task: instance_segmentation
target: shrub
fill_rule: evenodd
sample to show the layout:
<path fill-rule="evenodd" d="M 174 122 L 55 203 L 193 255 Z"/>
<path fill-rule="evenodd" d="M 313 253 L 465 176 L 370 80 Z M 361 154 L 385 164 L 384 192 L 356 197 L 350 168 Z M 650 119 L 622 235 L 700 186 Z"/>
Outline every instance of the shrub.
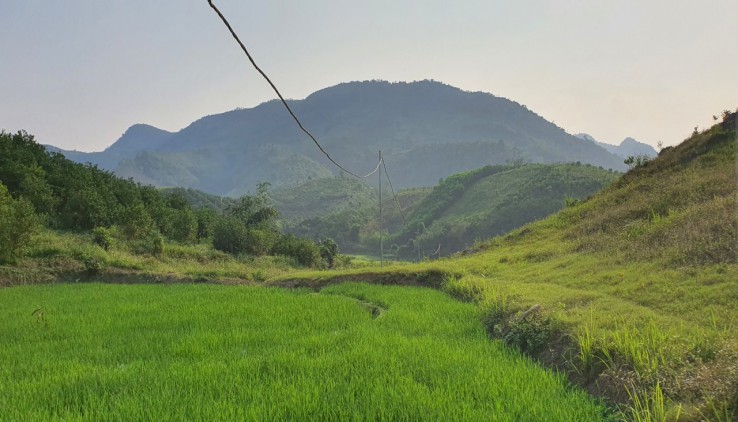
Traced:
<path fill-rule="evenodd" d="M 311 241 L 306 239 L 299 238 L 292 235 L 284 235 L 273 245 L 271 252 L 276 255 L 281 255 L 295 258 L 300 265 L 308 267 L 319 267 L 322 261 L 320 248 Z"/>
<path fill-rule="evenodd" d="M 11 197 L 5 185 L 0 182 L 0 263 L 9 262 L 13 262 L 22 255 L 22 251 L 29 243 L 32 235 L 36 230 L 38 226 L 38 222 L 32 206 L 29 202 L 23 199 L 16 200 Z"/>
<path fill-rule="evenodd" d="M 125 209 L 122 219 L 122 228 L 123 232 L 128 239 L 142 239 L 148 235 L 154 226 L 154 222 L 144 205 L 142 203 L 138 203 Z"/>
<path fill-rule="evenodd" d="M 216 224 L 213 231 L 213 247 L 218 250 L 229 253 L 233 255 L 244 254 L 259 256 L 267 254 L 274 244 L 276 236 L 275 232 L 269 229 L 250 229 L 239 219 L 231 217 L 221 218 Z"/>
<path fill-rule="evenodd" d="M 550 318 L 542 314 L 540 306 L 537 305 L 524 312 L 520 312 L 508 321 L 507 331 L 502 338 L 509 344 L 518 347 L 521 351 L 534 354 L 541 350 L 547 343 L 552 331 Z"/>
<path fill-rule="evenodd" d="M 184 208 L 186 209 L 171 209 L 169 219 L 170 221 L 168 233 L 164 233 L 171 239 L 183 243 L 194 243 L 197 238 L 198 230 L 198 222 L 194 213 L 190 209 Z"/>
<path fill-rule="evenodd" d="M 162 235 L 157 230 L 152 228 L 144 237 L 131 243 L 132 252 L 138 254 L 147 254 L 157 256 L 163 255 L 164 249 L 164 240 Z"/>
<path fill-rule="evenodd" d="M 319 246 L 320 254 L 324 264 L 329 268 L 333 268 L 335 260 L 338 254 L 338 246 L 334 240 L 330 238 L 325 238 L 317 245 Z"/>
<path fill-rule="evenodd" d="M 641 167 L 650 161 L 652 159 L 646 155 L 638 155 L 636 156 L 629 156 L 624 160 L 624 164 L 628 165 L 629 170 L 636 168 Z"/>
<path fill-rule="evenodd" d="M 89 249 L 84 249 L 77 252 L 76 257 L 81 262 L 85 269 L 85 272 L 89 275 L 96 275 L 101 273 L 105 269 L 106 265 L 104 258 L 100 253 L 98 253 Z"/>
<path fill-rule="evenodd" d="M 104 227 L 97 227 L 92 230 L 92 237 L 93 243 L 101 247 L 107 251 L 113 246 L 114 241 L 114 237 L 112 233 L 112 230 Z"/>
<path fill-rule="evenodd" d="M 248 241 L 248 230 L 243 222 L 234 218 L 222 218 L 215 223 L 213 230 L 213 247 L 218 250 L 234 255 L 244 253 L 246 249 Z"/>

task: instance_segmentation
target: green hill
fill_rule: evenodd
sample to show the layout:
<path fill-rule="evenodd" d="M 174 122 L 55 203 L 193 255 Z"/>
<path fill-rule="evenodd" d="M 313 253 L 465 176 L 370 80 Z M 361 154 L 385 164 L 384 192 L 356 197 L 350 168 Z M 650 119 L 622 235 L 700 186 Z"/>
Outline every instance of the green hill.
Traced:
<path fill-rule="evenodd" d="M 397 192 L 397 203 L 388 187 L 385 179 L 382 226 L 388 251 L 396 258 L 413 259 L 431 254 L 441 244 L 440 254 L 446 255 L 465 249 L 476 241 L 509 231 L 529 222 L 542 218 L 562 208 L 567 197 L 570 201 L 585 198 L 608 184 L 617 177 L 617 173 L 589 165 L 573 164 L 537 165 L 490 166 L 464 173 L 452 175 L 433 188 L 405 189 Z M 334 239 L 342 250 L 377 254 L 379 238 L 378 190 L 352 178 L 317 179 L 295 187 L 276 189 L 272 195 L 276 206 L 283 218 L 287 230 L 296 234 L 317 239 L 327 237 Z"/>
<path fill-rule="evenodd" d="M 533 164 L 518 166 L 492 166 L 452 176 L 443 181 L 424 199 L 417 206 L 414 212 L 410 214 L 408 224 L 390 241 L 401 246 L 398 252 L 401 256 L 410 257 L 430 253 L 440 245 L 440 254 L 445 255 L 467 248 L 479 240 L 502 234 L 530 222 L 547 216 L 561 209 L 567 200 L 571 202 L 585 198 L 606 186 L 616 178 L 618 174 L 589 165 L 573 164 L 547 165 Z"/>

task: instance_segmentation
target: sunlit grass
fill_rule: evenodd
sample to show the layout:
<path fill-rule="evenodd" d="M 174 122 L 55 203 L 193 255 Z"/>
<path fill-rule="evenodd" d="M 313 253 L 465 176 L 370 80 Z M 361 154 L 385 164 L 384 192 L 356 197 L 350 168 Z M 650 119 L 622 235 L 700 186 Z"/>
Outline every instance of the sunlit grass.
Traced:
<path fill-rule="evenodd" d="M 112 419 L 139 420 L 205 419 L 312 420 L 379 419 L 402 420 L 534 420 L 589 421 L 603 418 L 606 410 L 579 391 L 566 386 L 563 378 L 545 370 L 497 342 L 490 342 L 479 320 L 479 308 L 430 289 L 344 284 L 328 287 L 319 294 L 308 291 L 239 286 L 195 285 L 139 285 L 63 284 L 0 289 L 0 334 L 4 340 L 0 353 L 0 420 L 89 420 Z M 384 309 L 377 317 L 361 305 L 368 302 Z M 44 311 L 41 319 L 31 312 L 39 308 Z"/>

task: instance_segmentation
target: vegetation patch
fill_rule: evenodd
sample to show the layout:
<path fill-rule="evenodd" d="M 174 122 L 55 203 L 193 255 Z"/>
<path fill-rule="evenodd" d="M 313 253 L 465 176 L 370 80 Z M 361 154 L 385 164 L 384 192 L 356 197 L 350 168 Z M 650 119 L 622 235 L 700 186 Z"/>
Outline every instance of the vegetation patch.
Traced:
<path fill-rule="evenodd" d="M 327 287 L 318 294 L 309 291 L 209 285 L 128 286 L 91 283 L 16 287 L 0 290 L 0 329 L 6 342 L 0 353 L 0 402 L 8 419 L 197 419 L 322 420 L 344 419 L 511 420 L 591 421 L 609 418 L 608 410 L 581 391 L 568 386 L 564 378 L 507 349 L 503 344 L 489 341 L 475 306 L 460 303 L 436 290 L 346 283 Z M 361 303 L 381 304 L 383 310 L 379 319 L 363 309 Z"/>

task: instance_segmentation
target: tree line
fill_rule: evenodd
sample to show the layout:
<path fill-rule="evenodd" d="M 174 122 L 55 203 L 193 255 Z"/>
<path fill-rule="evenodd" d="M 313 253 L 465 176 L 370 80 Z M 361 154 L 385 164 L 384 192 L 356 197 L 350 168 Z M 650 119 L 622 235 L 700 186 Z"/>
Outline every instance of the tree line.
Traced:
<path fill-rule="evenodd" d="M 32 135 L 22 131 L 13 134 L 1 130 L 0 135 L 0 262 L 12 262 L 21 256 L 24 246 L 28 244 L 34 231 L 43 226 L 50 229 L 89 232 L 93 241 L 107 249 L 118 239 L 126 243 L 132 252 L 155 255 L 162 253 L 165 240 L 187 244 L 210 241 L 214 248 L 235 255 L 286 255 L 294 258 L 299 265 L 317 267 L 331 265 L 338 250 L 329 238 L 317 243 L 281 233 L 277 227 L 278 212 L 268 201 L 266 184 L 262 184 L 255 195 L 246 195 L 230 203 L 222 210 L 205 207 L 194 208 L 180 190 L 164 192 L 156 188 L 120 178 L 94 165 L 74 163 L 59 153 L 47 151 L 45 147 L 37 143 Z"/>

